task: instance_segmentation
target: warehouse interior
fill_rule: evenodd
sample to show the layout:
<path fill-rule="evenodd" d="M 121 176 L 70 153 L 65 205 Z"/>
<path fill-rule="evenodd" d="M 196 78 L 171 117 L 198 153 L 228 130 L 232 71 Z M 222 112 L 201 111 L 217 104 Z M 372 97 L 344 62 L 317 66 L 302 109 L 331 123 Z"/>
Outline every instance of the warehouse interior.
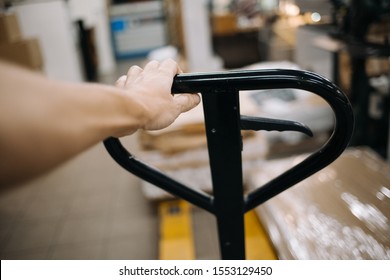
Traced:
<path fill-rule="evenodd" d="M 382 0 L 76 0 L 1 0 L 0 5 L 0 58 L 57 80 L 73 83 L 100 83 L 111 85 L 133 65 L 144 66 L 150 61 L 171 58 L 177 61 L 184 73 L 255 71 L 282 69 L 313 72 L 336 85 L 349 100 L 354 114 L 354 130 L 346 150 L 332 163 L 286 190 L 274 196 L 245 214 L 245 247 L 247 259 L 327 259 L 390 259 L 390 2 Z M 0 256 L 2 260 L 98 260 L 221 259 L 221 238 L 215 217 L 210 213 L 135 176 L 119 166 L 108 153 L 103 144 L 99 144 L 63 164 L 49 173 L 26 183 L 0 192 Z M 321 97 L 306 90 L 291 88 L 279 88 L 275 85 L 265 89 L 240 91 L 240 112 L 245 115 L 299 122 L 308 127 L 313 136 L 297 131 L 242 130 L 242 177 L 244 193 L 249 193 L 301 162 L 325 145 L 334 131 L 335 121 L 332 109 Z M 212 180 L 202 104 L 183 114 L 168 128 L 157 131 L 139 131 L 120 140 L 132 154 L 176 180 L 202 193 L 213 194 Z"/>

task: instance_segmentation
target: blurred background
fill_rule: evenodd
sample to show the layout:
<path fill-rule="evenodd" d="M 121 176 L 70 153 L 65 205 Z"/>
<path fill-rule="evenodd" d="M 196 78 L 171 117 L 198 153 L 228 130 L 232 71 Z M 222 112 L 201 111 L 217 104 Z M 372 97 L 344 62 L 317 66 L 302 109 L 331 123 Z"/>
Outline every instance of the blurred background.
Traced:
<path fill-rule="evenodd" d="M 350 147 L 335 163 L 310 178 L 259 207 L 248 221 L 248 258 L 267 259 L 390 259 L 390 185 L 389 144 L 390 2 L 385 0 L 136 0 L 19 0 L 9 1 L 1 0 L 0 5 L 0 58 L 16 63 L 52 78 L 72 82 L 94 82 L 112 84 L 133 65 L 143 66 L 150 60 L 175 59 L 185 72 L 199 72 L 256 69 L 292 69 L 312 71 L 332 81 L 344 91 L 350 100 L 355 113 L 355 128 Z M 48 174 L 29 183 L 2 193 L 0 197 L 0 259 L 216 259 L 220 258 L 214 217 L 202 210 L 191 206 L 122 170 L 109 156 L 102 145 L 97 145 Z M 311 138 L 297 133 L 264 132 L 244 133 L 243 167 L 246 192 L 276 176 L 306 155 L 322 146 L 333 132 L 333 112 L 321 98 L 304 91 L 286 89 L 244 92 L 240 97 L 241 111 L 245 114 L 300 121 L 308 125 L 315 135 Z M 126 146 L 139 157 L 193 188 L 211 193 L 212 189 L 202 111 L 200 106 L 179 119 L 172 127 L 155 133 L 139 132 L 122 140 Z"/>

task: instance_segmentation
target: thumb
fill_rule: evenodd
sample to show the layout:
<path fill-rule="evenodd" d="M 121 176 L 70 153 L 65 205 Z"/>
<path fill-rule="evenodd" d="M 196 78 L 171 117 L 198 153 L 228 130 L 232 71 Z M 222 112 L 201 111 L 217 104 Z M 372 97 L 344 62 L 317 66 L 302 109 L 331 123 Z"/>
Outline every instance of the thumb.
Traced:
<path fill-rule="evenodd" d="M 200 103 L 201 99 L 199 94 L 195 93 L 196 94 L 193 93 L 189 94 L 178 94 L 174 96 L 174 101 L 180 111 L 180 113 L 186 112 L 197 106 Z"/>

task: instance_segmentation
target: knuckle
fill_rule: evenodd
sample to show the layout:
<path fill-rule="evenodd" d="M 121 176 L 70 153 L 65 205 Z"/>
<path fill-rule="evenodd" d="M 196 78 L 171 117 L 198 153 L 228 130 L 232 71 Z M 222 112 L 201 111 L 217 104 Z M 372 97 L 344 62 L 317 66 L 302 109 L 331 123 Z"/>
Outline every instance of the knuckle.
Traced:
<path fill-rule="evenodd" d="M 138 65 L 134 65 L 130 67 L 127 74 L 129 75 L 136 74 L 142 72 L 142 67 L 141 69 Z"/>

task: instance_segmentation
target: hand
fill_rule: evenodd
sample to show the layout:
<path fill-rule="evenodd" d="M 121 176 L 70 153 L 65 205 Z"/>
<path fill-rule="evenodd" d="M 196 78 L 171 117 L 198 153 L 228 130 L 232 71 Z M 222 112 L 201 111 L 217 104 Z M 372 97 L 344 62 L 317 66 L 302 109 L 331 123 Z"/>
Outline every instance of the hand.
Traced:
<path fill-rule="evenodd" d="M 129 69 L 127 74 L 119 78 L 116 83 L 117 87 L 125 89 L 129 95 L 143 107 L 146 113 L 145 118 L 140 128 L 147 130 L 156 130 L 164 128 L 172 124 L 177 117 L 182 113 L 192 109 L 200 103 L 200 96 L 197 94 L 180 94 L 172 95 L 171 90 L 173 79 L 175 75 L 182 72 L 175 61 L 169 59 L 160 63 L 156 61 L 149 62 L 143 69 L 137 66 L 133 66 Z"/>

